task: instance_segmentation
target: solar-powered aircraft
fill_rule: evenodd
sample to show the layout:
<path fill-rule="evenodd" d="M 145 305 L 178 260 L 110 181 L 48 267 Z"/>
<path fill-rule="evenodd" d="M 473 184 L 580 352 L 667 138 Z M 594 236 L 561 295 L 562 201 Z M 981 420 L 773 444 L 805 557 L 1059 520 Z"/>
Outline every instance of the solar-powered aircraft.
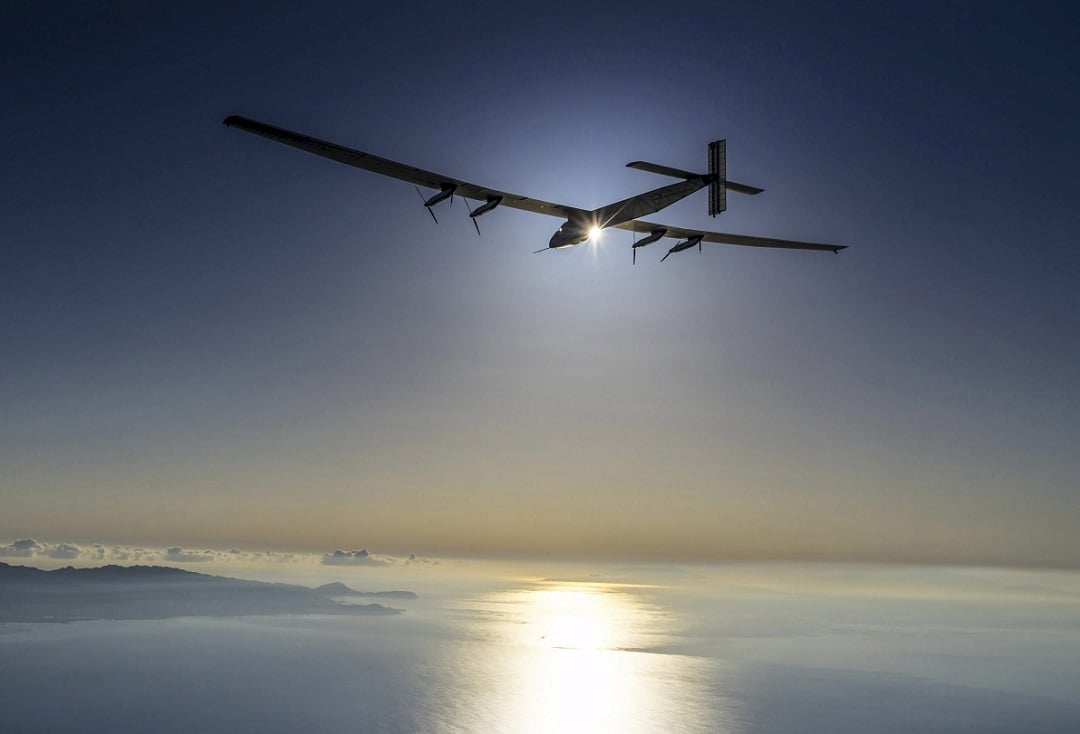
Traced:
<path fill-rule="evenodd" d="M 437 222 L 433 207 L 455 196 L 484 203 L 474 209 L 469 207 L 469 216 L 479 233 L 477 218 L 503 206 L 566 219 L 552 236 L 547 249 L 565 248 L 586 241 L 604 229 L 613 227 L 648 235 L 632 244 L 635 262 L 637 249 L 667 237 L 679 240 L 662 259 L 706 242 L 746 246 L 839 252 L 847 245 L 805 242 L 689 229 L 644 221 L 639 218 L 656 213 L 699 190 L 708 187 L 710 216 L 715 216 L 726 210 L 727 191 L 751 195 L 762 194 L 762 189 L 726 179 L 726 142 L 721 140 L 708 144 L 708 173 L 702 174 L 641 161 L 630 162 L 627 167 L 681 179 L 675 183 L 592 210 L 554 203 L 493 189 L 424 170 L 233 114 L 224 120 L 224 124 L 349 165 L 405 181 L 438 191 L 429 197 L 420 196 L 432 217 Z"/>

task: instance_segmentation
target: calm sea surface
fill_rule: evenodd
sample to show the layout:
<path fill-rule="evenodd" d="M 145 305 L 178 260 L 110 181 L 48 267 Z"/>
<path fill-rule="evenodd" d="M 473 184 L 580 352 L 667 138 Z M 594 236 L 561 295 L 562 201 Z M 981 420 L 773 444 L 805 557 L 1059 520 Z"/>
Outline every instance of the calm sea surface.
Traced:
<path fill-rule="evenodd" d="M 407 612 L 395 617 L 255 617 L 0 626 L 0 732 L 136 732 L 656 732 L 909 732 L 1080 732 L 1080 574 L 994 570 L 816 566 L 744 565 L 701 569 L 627 569 L 555 579 L 491 577 L 459 584 L 400 578 L 422 594 L 420 601 L 393 601 Z M 355 587 L 388 580 L 370 573 L 361 579 L 337 576 Z"/>

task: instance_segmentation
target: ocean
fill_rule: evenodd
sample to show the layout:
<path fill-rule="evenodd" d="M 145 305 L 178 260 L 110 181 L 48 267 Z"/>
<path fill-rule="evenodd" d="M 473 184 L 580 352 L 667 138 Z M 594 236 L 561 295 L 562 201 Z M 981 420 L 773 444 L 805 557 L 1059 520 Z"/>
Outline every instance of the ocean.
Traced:
<path fill-rule="evenodd" d="M 1078 732 L 1080 728 L 1080 576 L 1074 572 L 814 564 L 735 564 L 705 567 L 560 567 L 513 569 L 467 566 L 406 572 L 380 569 L 290 569 L 287 578 L 262 569 L 260 576 L 316 585 L 333 578 L 356 588 L 413 588 L 421 598 L 386 602 L 405 611 L 396 616 L 245 616 L 0 624 L 0 732 L 803 732 Z"/>

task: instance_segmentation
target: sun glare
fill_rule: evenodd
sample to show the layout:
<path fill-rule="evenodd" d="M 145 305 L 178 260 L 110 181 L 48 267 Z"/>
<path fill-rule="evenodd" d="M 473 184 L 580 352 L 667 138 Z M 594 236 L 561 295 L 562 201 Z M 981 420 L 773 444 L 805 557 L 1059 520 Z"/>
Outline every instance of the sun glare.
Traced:
<path fill-rule="evenodd" d="M 592 589 L 579 590 L 573 589 L 556 589 L 540 592 L 535 604 L 536 624 L 543 630 L 542 645 L 549 647 L 605 649 L 616 645 L 618 631 L 614 618 L 619 610 L 601 594 Z"/>
<path fill-rule="evenodd" d="M 602 234 L 602 229 L 598 226 L 593 226 L 589 231 L 589 239 L 592 244 L 598 244 L 601 238 Z"/>
<path fill-rule="evenodd" d="M 643 651 L 663 640 L 666 619 L 621 585 L 584 582 L 539 581 L 524 588 L 492 595 L 489 612 L 496 614 L 515 643 L 513 662 L 492 687 L 488 708 L 496 712 L 502 729 L 527 734 L 556 731 L 566 734 L 594 734 L 598 732 L 639 733 L 673 729 L 672 721 L 685 722 L 686 701 L 698 694 L 680 684 L 688 663 L 681 656 L 650 654 Z M 715 730 L 703 724 L 694 731 Z"/>

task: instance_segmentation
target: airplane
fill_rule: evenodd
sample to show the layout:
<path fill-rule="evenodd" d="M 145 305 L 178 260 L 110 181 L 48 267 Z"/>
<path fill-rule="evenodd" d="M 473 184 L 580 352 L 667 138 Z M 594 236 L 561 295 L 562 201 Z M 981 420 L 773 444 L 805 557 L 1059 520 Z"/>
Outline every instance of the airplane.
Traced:
<path fill-rule="evenodd" d="M 547 247 L 537 252 L 573 246 L 596 236 L 604 229 L 613 227 L 648 236 L 631 244 L 635 264 L 637 250 L 667 237 L 679 240 L 662 259 L 697 246 L 700 252 L 703 242 L 746 246 L 839 252 L 847 245 L 806 242 L 683 228 L 643 221 L 641 217 L 656 213 L 703 188 L 709 188 L 709 215 L 715 216 L 726 210 L 726 191 L 750 195 L 761 194 L 763 189 L 726 179 L 726 140 L 718 140 L 708 145 L 708 173 L 702 174 L 641 161 L 628 162 L 627 167 L 676 178 L 680 181 L 592 210 L 588 210 L 500 191 L 421 169 L 237 115 L 229 115 L 223 122 L 225 126 L 237 128 L 332 160 L 411 183 L 417 188 L 426 209 L 438 223 L 433 208 L 441 202 L 458 197 L 483 203 L 468 214 L 479 235 L 478 218 L 501 206 L 567 219 L 552 236 Z M 419 186 L 438 190 L 426 199 Z"/>

